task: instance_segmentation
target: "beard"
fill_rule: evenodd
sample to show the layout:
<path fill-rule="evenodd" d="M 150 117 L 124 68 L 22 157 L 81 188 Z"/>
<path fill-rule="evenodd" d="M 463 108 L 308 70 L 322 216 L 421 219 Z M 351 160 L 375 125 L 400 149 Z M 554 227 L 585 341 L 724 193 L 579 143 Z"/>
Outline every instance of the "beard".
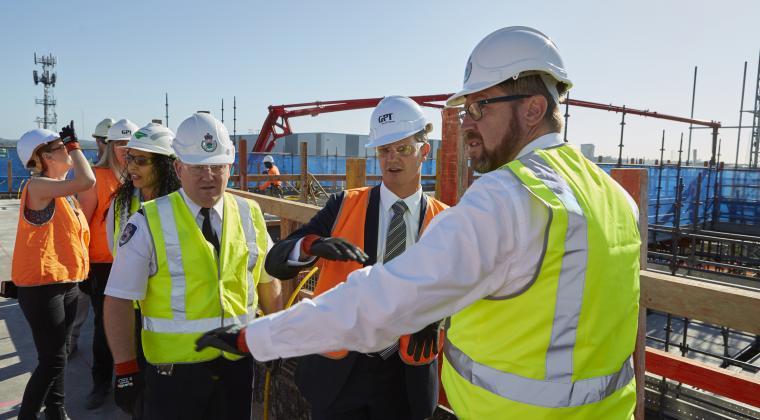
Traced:
<path fill-rule="evenodd" d="M 486 173 L 497 169 L 513 160 L 519 151 L 518 147 L 521 147 L 524 136 L 523 130 L 517 122 L 517 111 L 512 108 L 507 130 L 501 138 L 497 146 L 492 149 L 488 150 L 480 135 L 472 131 L 464 132 L 466 143 L 471 138 L 476 138 L 480 140 L 482 145 L 482 154 L 477 158 L 471 158 L 471 163 L 474 170 L 480 173 Z"/>

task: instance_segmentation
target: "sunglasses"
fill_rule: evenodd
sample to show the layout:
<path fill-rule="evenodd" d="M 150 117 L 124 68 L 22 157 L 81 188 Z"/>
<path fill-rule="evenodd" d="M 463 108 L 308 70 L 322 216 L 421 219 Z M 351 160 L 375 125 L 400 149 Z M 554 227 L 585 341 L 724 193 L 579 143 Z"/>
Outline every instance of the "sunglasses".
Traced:
<path fill-rule="evenodd" d="M 137 156 L 128 154 L 124 157 L 127 164 L 134 164 L 141 167 L 149 165 L 153 163 L 153 157 Z"/>
<path fill-rule="evenodd" d="M 464 120 L 465 116 L 468 116 L 475 121 L 479 121 L 482 117 L 482 107 L 487 104 L 501 102 L 509 102 L 526 98 L 534 95 L 518 94 L 516 95 L 510 95 L 491 98 L 476 101 L 465 107 L 463 109 L 459 114 L 460 122 Z"/>
<path fill-rule="evenodd" d="M 414 144 L 406 144 L 394 146 L 382 146 L 376 148 L 377 155 L 381 157 L 386 157 L 390 155 L 392 151 L 394 151 L 401 156 L 408 157 L 415 153 L 418 149 L 418 145 L 423 144 L 418 142 Z"/>

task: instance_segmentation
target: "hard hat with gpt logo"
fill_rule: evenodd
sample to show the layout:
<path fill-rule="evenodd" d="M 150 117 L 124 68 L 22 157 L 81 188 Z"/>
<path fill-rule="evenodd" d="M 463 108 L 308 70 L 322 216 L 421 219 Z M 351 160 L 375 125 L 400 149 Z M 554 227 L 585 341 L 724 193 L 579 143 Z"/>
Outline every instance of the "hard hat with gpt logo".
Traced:
<path fill-rule="evenodd" d="M 182 122 L 177 129 L 176 137 L 173 143 L 173 147 L 180 161 L 189 164 L 207 165 L 230 164 L 234 163 L 235 155 L 235 149 L 225 126 L 218 120 L 206 112 L 197 112 Z"/>
<path fill-rule="evenodd" d="M 380 147 L 406 138 L 426 129 L 428 122 L 420 106 L 410 98 L 402 96 L 387 96 L 379 102 L 371 116 L 370 125 L 369 141 L 365 147 Z"/>
<path fill-rule="evenodd" d="M 118 141 L 129 140 L 134 132 L 136 132 L 139 128 L 136 124 L 127 119 L 122 119 L 112 125 L 108 130 L 108 134 L 105 142 Z"/>

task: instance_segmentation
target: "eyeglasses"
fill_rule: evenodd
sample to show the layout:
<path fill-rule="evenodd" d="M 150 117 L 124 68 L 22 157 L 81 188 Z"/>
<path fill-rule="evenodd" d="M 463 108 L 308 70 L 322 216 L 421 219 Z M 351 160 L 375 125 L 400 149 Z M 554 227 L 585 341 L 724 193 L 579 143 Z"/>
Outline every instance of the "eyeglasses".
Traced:
<path fill-rule="evenodd" d="M 130 153 L 125 156 L 125 160 L 128 165 L 133 163 L 140 167 L 148 165 L 153 163 L 153 158 L 151 157 L 131 155 Z"/>
<path fill-rule="evenodd" d="M 49 146 L 47 150 L 47 152 L 48 152 L 52 153 L 65 148 L 65 145 L 58 143 L 60 144 L 58 144 L 54 146 Z"/>
<path fill-rule="evenodd" d="M 205 174 L 209 170 L 214 174 L 222 174 L 229 165 L 196 165 L 184 164 L 184 165 L 192 175 L 201 175 Z"/>
<path fill-rule="evenodd" d="M 482 117 L 482 106 L 487 104 L 501 102 L 509 102 L 526 98 L 534 95 L 519 94 L 515 95 L 510 95 L 491 98 L 476 101 L 465 107 L 463 109 L 459 114 L 460 122 L 468 115 L 475 121 L 479 121 Z"/>
<path fill-rule="evenodd" d="M 381 157 L 386 157 L 390 155 L 392 150 L 401 156 L 407 157 L 412 155 L 412 154 L 416 153 L 418 145 L 423 144 L 419 142 L 414 144 L 406 144 L 394 146 L 381 146 L 376 148 L 377 155 Z"/>

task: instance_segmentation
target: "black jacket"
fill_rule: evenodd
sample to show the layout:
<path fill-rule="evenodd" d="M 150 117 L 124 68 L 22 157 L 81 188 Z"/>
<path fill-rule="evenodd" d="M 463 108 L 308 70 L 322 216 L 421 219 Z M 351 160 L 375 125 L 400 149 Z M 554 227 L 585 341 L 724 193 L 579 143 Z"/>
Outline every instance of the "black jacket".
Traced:
<path fill-rule="evenodd" d="M 301 359 L 296 374 L 296 382 L 302 394 L 310 403 L 315 410 L 321 411 L 329 407 L 338 395 L 350 374 L 358 353 L 350 351 L 347 357 L 336 361 L 319 355 L 306 356 Z M 307 235 L 314 234 L 324 237 L 330 237 L 345 194 L 341 192 L 330 197 L 324 208 L 317 213 L 309 222 L 284 239 L 275 244 L 268 254 L 265 261 L 265 269 L 272 276 L 281 279 L 291 279 L 306 267 L 292 267 L 287 264 L 289 255 L 298 241 Z M 438 398 L 437 361 L 427 366 L 405 366 L 405 377 L 407 393 L 414 418 L 425 418 L 432 415 Z M 378 226 L 380 206 L 380 186 L 371 188 L 364 228 L 364 236 L 365 252 L 369 257 L 368 266 L 376 263 Z M 419 226 L 422 228 L 428 200 L 423 196 L 421 200 Z"/>

